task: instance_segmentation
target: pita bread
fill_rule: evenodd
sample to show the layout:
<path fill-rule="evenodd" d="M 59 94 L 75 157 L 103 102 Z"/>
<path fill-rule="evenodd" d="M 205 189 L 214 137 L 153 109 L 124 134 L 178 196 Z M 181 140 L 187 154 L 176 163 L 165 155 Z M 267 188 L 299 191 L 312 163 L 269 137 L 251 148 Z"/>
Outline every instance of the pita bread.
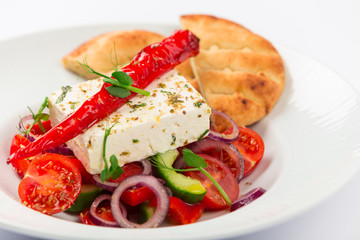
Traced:
<path fill-rule="evenodd" d="M 263 38 L 253 33 L 239 24 L 223 19 L 207 15 L 183 15 L 180 19 L 183 28 L 188 29 L 200 38 L 200 54 L 191 61 L 192 67 L 200 88 L 200 92 L 204 96 L 211 107 L 215 109 L 227 113 L 239 126 L 249 125 L 260 120 L 270 112 L 282 93 L 285 82 L 285 75 L 283 62 L 278 52 L 270 42 Z"/>
<path fill-rule="evenodd" d="M 152 32 L 141 30 L 130 30 L 128 31 L 116 31 L 103 34 L 96 37 L 86 42 L 77 48 L 62 59 L 63 64 L 67 69 L 80 75 L 87 79 L 93 79 L 98 77 L 97 75 L 89 73 L 82 69 L 78 61 L 82 63 L 85 59 L 92 68 L 97 71 L 103 73 L 108 73 L 112 71 L 115 66 L 122 66 L 130 62 L 134 56 L 146 46 L 162 40 L 164 36 Z"/>

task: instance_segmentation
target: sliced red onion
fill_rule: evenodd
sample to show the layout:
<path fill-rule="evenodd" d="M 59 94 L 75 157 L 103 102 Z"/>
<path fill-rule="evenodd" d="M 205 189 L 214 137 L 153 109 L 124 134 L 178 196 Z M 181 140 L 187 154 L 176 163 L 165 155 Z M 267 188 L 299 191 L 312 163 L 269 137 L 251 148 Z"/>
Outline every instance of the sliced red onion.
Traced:
<path fill-rule="evenodd" d="M 121 227 L 128 228 L 150 228 L 159 226 L 164 220 L 167 214 L 169 206 L 169 197 L 166 188 L 159 182 L 157 178 L 149 175 L 134 175 L 121 182 L 114 192 L 112 196 L 111 205 L 112 212 L 114 217 L 116 221 Z M 133 186 L 145 186 L 151 189 L 154 193 L 156 197 L 157 201 L 157 207 L 155 212 L 153 216 L 146 222 L 142 224 L 139 224 L 129 221 L 122 213 L 119 206 L 121 196 L 124 191 Z"/>
<path fill-rule="evenodd" d="M 34 121 L 32 115 L 28 115 L 21 118 L 18 124 L 19 129 L 21 132 L 25 132 L 27 129 L 25 127 L 32 124 Z M 24 136 L 31 142 L 35 141 L 36 140 L 36 136 L 34 136 L 31 132 L 28 134 Z"/>
<path fill-rule="evenodd" d="M 143 167 L 143 171 L 142 174 L 149 175 L 153 174 L 152 173 L 152 166 L 149 160 L 147 159 L 142 159 L 144 160 L 140 160 L 140 164 L 141 163 Z"/>
<path fill-rule="evenodd" d="M 207 138 L 205 138 L 192 144 L 187 147 L 195 153 L 206 153 L 208 154 L 211 150 L 215 149 L 218 151 L 222 151 L 221 153 L 225 152 L 235 161 L 236 167 L 235 177 L 239 182 L 243 176 L 244 172 L 244 160 L 242 154 L 231 144 L 227 144 L 222 141 L 218 141 L 213 139 Z M 223 159 L 219 159 L 222 160 L 223 162 Z"/>
<path fill-rule="evenodd" d="M 94 176 L 93 174 L 93 178 L 95 181 L 96 185 L 97 185 L 108 191 L 113 192 L 114 192 L 116 188 L 119 184 L 120 183 L 107 181 L 103 182 L 102 181 L 100 178 L 100 175 L 99 174 L 95 174 Z"/>
<path fill-rule="evenodd" d="M 178 158 L 177 158 L 174 163 L 173 166 L 173 168 L 178 169 L 182 169 L 186 168 L 187 165 L 186 164 L 182 156 Z"/>
<path fill-rule="evenodd" d="M 72 150 L 65 146 L 61 146 L 48 150 L 46 150 L 46 152 L 51 153 L 55 153 L 67 156 L 74 156 L 74 154 Z"/>
<path fill-rule="evenodd" d="M 97 215 L 96 211 L 101 202 L 107 201 L 111 202 L 111 195 L 109 194 L 104 194 L 97 197 L 92 204 L 89 211 L 89 217 L 90 219 L 95 225 L 109 227 L 119 227 L 119 226 L 116 221 L 112 221 L 108 220 L 102 218 Z M 119 210 L 125 217 L 127 214 L 125 207 L 120 203 L 119 202 L 119 206 L 120 208 Z"/>
<path fill-rule="evenodd" d="M 108 191 L 113 192 L 114 192 L 116 188 L 116 187 L 121 183 L 108 181 L 102 182 L 100 178 L 100 175 L 96 174 L 97 175 L 93 175 L 93 179 L 95 180 L 96 184 L 97 185 L 103 188 Z M 142 165 L 143 166 L 143 170 L 142 174 L 146 175 L 150 175 L 152 171 L 151 168 L 151 164 L 149 160 L 145 159 L 139 161 Z"/>
<path fill-rule="evenodd" d="M 237 125 L 229 116 L 222 112 L 216 110 L 212 110 L 212 115 L 216 115 L 221 117 L 226 121 L 227 121 L 231 124 L 232 128 L 232 132 L 228 134 L 226 134 L 214 131 L 215 130 L 210 129 L 210 133 L 209 133 L 208 137 L 217 140 L 222 141 L 226 143 L 231 143 L 235 141 L 239 138 L 239 129 Z"/>
<path fill-rule="evenodd" d="M 258 187 L 251 190 L 245 194 L 243 195 L 233 203 L 230 209 L 231 212 L 240 208 L 252 202 L 264 194 L 266 190 L 260 187 Z"/>

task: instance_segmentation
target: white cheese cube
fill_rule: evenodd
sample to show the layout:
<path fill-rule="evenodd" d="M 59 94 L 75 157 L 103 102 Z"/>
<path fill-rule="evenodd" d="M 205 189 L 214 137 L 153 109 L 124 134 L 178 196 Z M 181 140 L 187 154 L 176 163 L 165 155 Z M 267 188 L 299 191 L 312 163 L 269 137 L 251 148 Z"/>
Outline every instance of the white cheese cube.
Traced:
<path fill-rule="evenodd" d="M 82 134 L 67 142 L 68 146 L 82 162 L 87 170 L 93 174 L 99 174 L 105 165 L 103 158 L 103 144 L 105 129 L 117 123 L 112 129 L 111 133 L 107 140 L 106 149 L 106 156 L 108 160 L 113 153 L 118 158 L 120 166 L 130 162 L 143 159 L 161 152 L 180 147 L 197 140 L 209 127 L 209 119 L 211 111 L 202 96 L 189 84 L 187 80 L 175 71 L 171 71 L 151 83 L 146 89 L 151 95 L 147 97 L 138 94 L 129 102 L 105 119 L 101 120 Z M 63 91 L 60 90 L 52 94 L 49 98 L 50 118 L 53 125 L 57 124 L 74 111 L 87 99 L 99 91 L 103 83 L 101 79 L 97 79 L 80 83 L 72 87 L 61 102 L 56 103 Z"/>

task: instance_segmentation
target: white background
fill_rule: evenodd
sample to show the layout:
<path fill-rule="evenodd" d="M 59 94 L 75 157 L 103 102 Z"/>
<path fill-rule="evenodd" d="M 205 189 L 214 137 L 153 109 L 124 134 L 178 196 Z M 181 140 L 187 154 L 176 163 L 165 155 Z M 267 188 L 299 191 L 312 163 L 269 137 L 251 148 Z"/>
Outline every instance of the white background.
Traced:
<path fill-rule="evenodd" d="M 329 1 L 304 0 L 300 1 L 279 0 L 231 1 L 222 0 L 214 1 L 197 1 L 193 0 L 171 1 L 105 1 L 74 1 L 63 0 L 59 1 L 6 1 L 0 0 L 0 41 L 7 39 L 45 30 L 64 27 L 104 23 L 163 23 L 178 24 L 178 18 L 180 14 L 199 13 L 211 14 L 238 22 L 271 41 L 277 44 L 285 45 L 313 58 L 332 69 L 340 75 L 360 92 L 360 79 L 359 75 L 360 63 L 360 1 L 353 0 Z M 280 225 L 241 237 L 233 238 L 239 240 L 266 239 L 290 239 L 297 240 L 304 239 L 351 240 L 360 239 L 360 172 L 337 193 L 316 207 Z M 0 239 L 24 240 L 35 239 L 30 237 L 0 229 Z M 348 139 L 348 141 L 359 141 L 360 139 Z"/>

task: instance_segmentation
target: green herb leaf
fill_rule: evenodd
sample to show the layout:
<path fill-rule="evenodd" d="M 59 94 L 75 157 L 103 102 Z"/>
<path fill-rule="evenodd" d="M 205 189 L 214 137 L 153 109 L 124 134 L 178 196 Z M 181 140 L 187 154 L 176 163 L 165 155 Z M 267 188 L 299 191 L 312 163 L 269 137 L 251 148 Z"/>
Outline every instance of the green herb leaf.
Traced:
<path fill-rule="evenodd" d="M 109 171 L 110 178 L 115 179 L 119 178 L 124 171 L 118 164 L 118 160 L 114 154 L 112 156 L 111 154 L 110 161 L 111 165 Z"/>
<path fill-rule="evenodd" d="M 186 148 L 184 148 L 183 151 L 183 158 L 186 164 L 191 167 L 204 168 L 208 167 L 207 166 L 207 164 L 203 158 L 197 155 L 190 150 Z"/>
<path fill-rule="evenodd" d="M 205 132 L 201 134 L 197 140 L 199 141 L 200 140 L 206 136 L 206 134 L 211 130 L 208 129 L 204 131 Z"/>
<path fill-rule="evenodd" d="M 61 89 L 62 89 L 62 93 L 61 94 L 57 99 L 55 103 L 57 104 L 63 101 L 66 96 L 68 92 L 72 90 L 72 87 L 70 86 L 62 86 Z"/>
<path fill-rule="evenodd" d="M 133 92 L 146 96 L 150 96 L 150 92 L 131 86 L 133 83 L 133 81 L 129 75 L 124 72 L 119 71 L 115 71 L 112 75 L 116 80 L 110 77 L 96 71 L 91 68 L 88 64 L 86 58 L 85 58 L 83 62 L 83 63 L 78 62 L 81 66 L 86 72 L 95 74 L 100 76 L 103 77 L 103 81 L 119 88 L 122 88 L 127 90 Z M 126 97 L 131 94 L 125 94 L 121 93 L 120 94 L 118 90 L 108 90 L 109 94 L 113 95 L 114 96 L 122 98 Z"/>
<path fill-rule="evenodd" d="M 123 98 L 127 97 L 131 94 L 129 90 L 119 87 L 112 85 L 114 86 L 106 87 L 106 89 L 109 93 L 110 94 L 116 97 Z"/>
<path fill-rule="evenodd" d="M 24 135 L 28 135 L 35 124 L 38 123 L 40 129 L 44 134 L 46 131 L 41 121 L 46 121 L 49 119 L 49 115 L 45 113 L 42 113 L 44 109 L 48 107 L 48 97 L 45 97 L 45 99 L 41 106 L 40 107 L 37 114 L 34 113 L 28 105 L 28 108 L 30 111 L 34 120 L 33 122 L 26 130 L 26 125 L 25 127 L 22 122 L 20 123 L 25 130 L 26 131 L 22 132 Z"/>
<path fill-rule="evenodd" d="M 106 147 L 107 139 L 110 134 L 112 129 L 116 124 L 115 122 L 110 128 L 106 128 L 105 131 L 104 139 L 103 144 L 103 158 L 105 166 L 100 175 L 100 178 L 103 183 L 111 178 L 113 179 L 117 179 L 123 172 L 123 169 L 118 165 L 118 161 L 115 155 L 111 155 L 110 159 L 110 163 L 111 165 L 109 169 L 106 157 Z"/>
<path fill-rule="evenodd" d="M 121 71 L 117 71 L 112 73 L 112 76 L 119 81 L 119 83 L 123 85 L 130 86 L 133 84 L 133 80 L 132 79 L 127 73 Z"/>

